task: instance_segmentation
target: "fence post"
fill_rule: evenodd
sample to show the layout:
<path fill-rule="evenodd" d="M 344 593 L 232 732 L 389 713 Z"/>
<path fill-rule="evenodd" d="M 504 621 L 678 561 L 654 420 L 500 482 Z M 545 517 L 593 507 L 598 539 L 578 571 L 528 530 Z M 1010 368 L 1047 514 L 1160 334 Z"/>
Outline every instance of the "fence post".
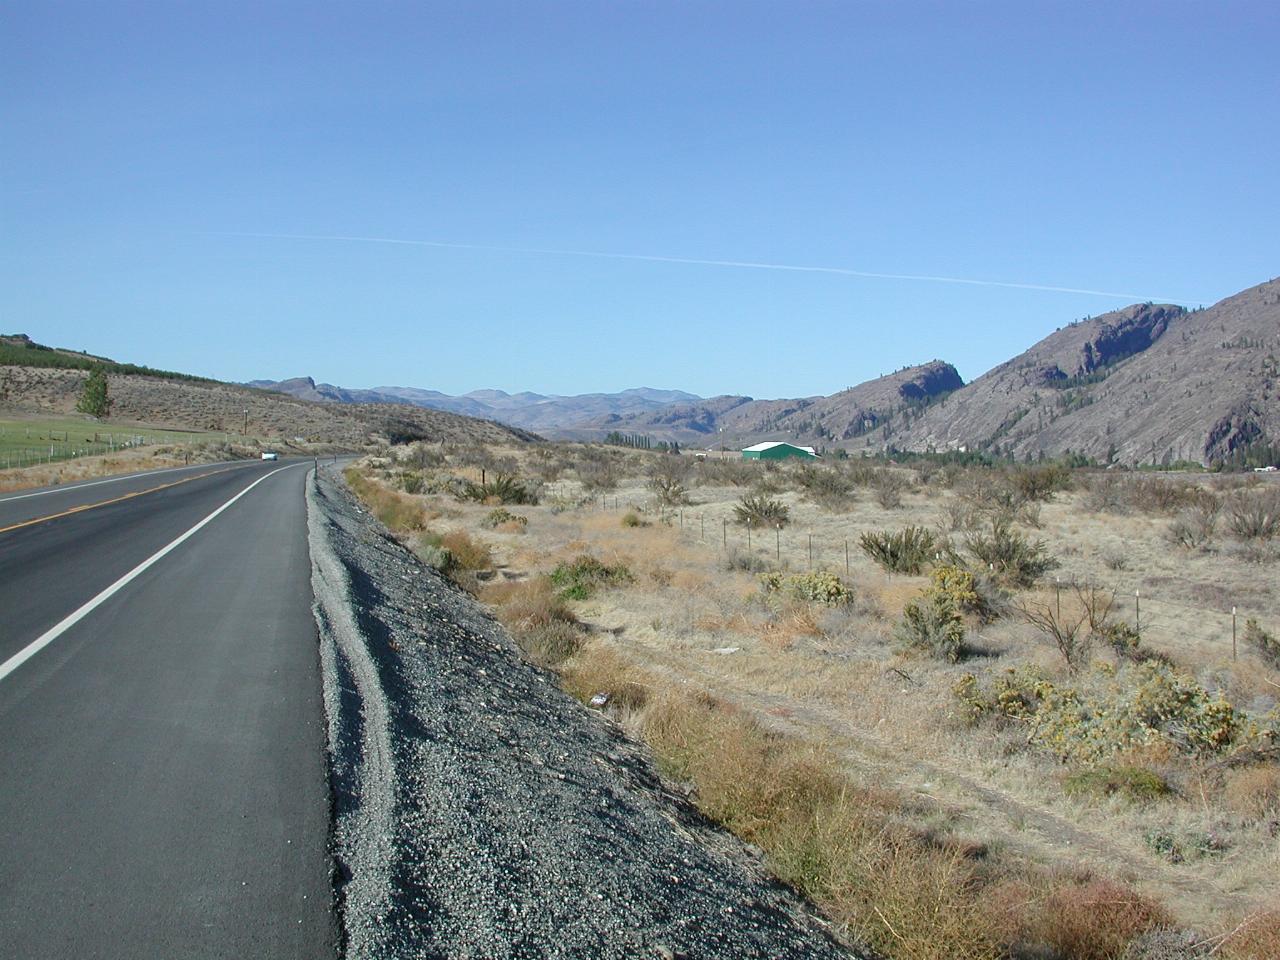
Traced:
<path fill-rule="evenodd" d="M 1135 632 L 1139 634 L 1141 633 L 1140 622 L 1140 599 L 1139 590 L 1135 588 Z"/>
<path fill-rule="evenodd" d="M 845 564 L 846 576 L 849 576 L 850 572 L 850 561 L 848 540 L 847 537 L 844 541 Z"/>
<path fill-rule="evenodd" d="M 813 562 L 813 538 L 811 532 L 808 536 L 808 568 L 812 570 Z"/>
<path fill-rule="evenodd" d="M 722 547 L 727 553 L 727 517 L 722 520 Z"/>
<path fill-rule="evenodd" d="M 780 523 L 776 526 L 775 535 L 775 560 L 780 563 L 780 535 L 781 525 Z"/>
<path fill-rule="evenodd" d="M 1231 612 L 1232 620 L 1232 643 L 1233 661 L 1238 660 L 1237 641 L 1237 609 L 1234 605 Z"/>
<path fill-rule="evenodd" d="M 700 514 L 700 541 L 705 543 L 705 516 L 702 514 Z"/>
<path fill-rule="evenodd" d="M 750 552 L 752 548 L 751 525 L 751 521 L 748 517 L 746 524 L 747 530 L 747 538 L 748 552 Z"/>
<path fill-rule="evenodd" d="M 1061 583 L 1059 577 L 1055 577 L 1056 613 L 1058 621 L 1061 622 Z"/>

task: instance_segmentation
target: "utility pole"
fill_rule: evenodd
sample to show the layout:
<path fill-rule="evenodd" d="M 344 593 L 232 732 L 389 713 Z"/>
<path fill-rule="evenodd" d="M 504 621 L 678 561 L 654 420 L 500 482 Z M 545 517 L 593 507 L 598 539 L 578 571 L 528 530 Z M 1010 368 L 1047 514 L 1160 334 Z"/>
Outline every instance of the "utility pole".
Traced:
<path fill-rule="evenodd" d="M 244 416 L 243 435 L 247 437 L 248 416 L 249 412 L 248 407 L 243 410 Z"/>

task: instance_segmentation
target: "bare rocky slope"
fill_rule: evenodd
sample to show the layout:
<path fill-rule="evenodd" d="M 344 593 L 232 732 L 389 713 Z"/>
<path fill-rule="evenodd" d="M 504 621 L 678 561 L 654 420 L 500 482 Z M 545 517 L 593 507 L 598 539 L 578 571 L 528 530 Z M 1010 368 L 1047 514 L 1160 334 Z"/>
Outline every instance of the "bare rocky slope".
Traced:
<path fill-rule="evenodd" d="M 1280 439 L 1280 285 L 1273 279 L 1202 310 L 1190 311 L 1176 305 L 1143 303 L 1072 323 L 964 386 L 953 367 L 938 361 L 901 371 L 827 397 L 764 401 L 735 395 L 673 406 L 640 415 L 606 417 L 558 432 L 573 439 L 600 439 L 612 431 L 703 447 L 734 447 L 762 440 L 778 439 L 870 452 L 897 449 L 915 451 L 968 450 L 1021 459 L 1080 454 L 1105 463 L 1166 464 L 1182 461 L 1212 464 L 1276 446 Z"/>
<path fill-rule="evenodd" d="M 1132 463 L 1218 462 L 1255 445 L 1280 440 L 1280 282 L 1273 280 L 1244 291 L 1204 310 L 1188 311 L 1174 305 L 1139 304 L 1066 326 L 923 411 L 903 429 L 867 436 L 865 444 L 913 450 L 968 448 L 1027 458 L 1075 452 L 1106 462 Z"/>
<path fill-rule="evenodd" d="M 359 448 L 373 442 L 421 439 L 466 443 L 509 443 L 535 439 L 531 433 L 491 422 L 405 404 L 376 404 L 344 406 L 315 402 L 221 382 L 132 375 L 111 374 L 108 378 L 113 417 L 167 427 L 240 433 L 244 429 L 247 410 L 248 433 L 289 442 L 299 437 L 304 442 Z M 72 414 L 87 373 L 78 369 L 0 365 L 0 409 L 29 413 Z"/>

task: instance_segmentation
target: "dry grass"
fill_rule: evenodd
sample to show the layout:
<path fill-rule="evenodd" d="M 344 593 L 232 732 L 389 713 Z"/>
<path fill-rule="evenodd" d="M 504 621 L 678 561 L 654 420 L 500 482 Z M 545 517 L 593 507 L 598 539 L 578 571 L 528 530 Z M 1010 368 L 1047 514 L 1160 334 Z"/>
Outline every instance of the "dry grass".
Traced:
<path fill-rule="evenodd" d="M 559 596 L 548 578 L 542 576 L 523 582 L 496 584 L 482 588 L 480 597 L 495 607 L 499 620 L 505 624 L 526 654 L 537 664 L 549 667 L 559 665 L 579 650 L 585 636 L 576 616 Z"/>
<path fill-rule="evenodd" d="M 349 486 L 365 503 L 381 523 L 393 532 L 401 533 L 424 531 L 431 517 L 420 498 L 394 490 L 371 478 L 363 471 L 355 467 L 350 467 L 343 473 Z"/>
<path fill-rule="evenodd" d="M 1224 800 L 1229 810 L 1249 822 L 1268 820 L 1280 821 L 1280 770 L 1273 765 L 1248 767 L 1234 772 L 1228 777 L 1224 791 Z"/>
<path fill-rule="evenodd" d="M 1280 906 L 1251 915 L 1239 924 L 1222 943 L 1221 954 L 1228 960 L 1274 960 L 1280 956 Z"/>
<path fill-rule="evenodd" d="M 1076 960 L 1113 960 L 1121 955 L 1129 943 L 1147 931 L 1170 924 L 1171 918 L 1164 908 L 1124 886 L 1105 880 L 1074 881 L 1049 878 L 1049 884 L 1020 881 L 999 885 L 990 895 L 988 912 L 1000 940 L 1006 944 L 1046 951 L 1048 955 Z"/>
<path fill-rule="evenodd" d="M 1153 801 L 1103 791 L 1067 794 L 1070 769 L 1028 748 L 1018 728 L 972 730 L 957 723 L 951 689 L 964 671 L 997 675 L 1010 666 L 1034 665 L 1057 683 L 1068 679 L 1057 652 L 1008 614 L 988 624 L 969 617 L 967 642 L 978 656 L 956 666 L 902 653 L 891 636 L 905 606 L 929 584 L 927 578 L 886 574 L 857 547 L 861 533 L 915 524 L 949 535 L 947 517 L 960 498 L 947 472 L 902 491 L 902 506 L 883 509 L 868 494 L 817 498 L 775 469 L 760 488 L 787 506 L 793 523 L 780 533 L 754 531 L 750 551 L 732 510 L 751 481 L 735 463 L 702 471 L 689 489 L 694 503 L 674 512 L 655 504 L 640 453 L 608 461 L 614 484 L 607 510 L 579 502 L 582 487 L 566 468 L 542 506 L 529 507 L 526 534 L 494 537 L 495 564 L 508 575 L 534 577 L 585 552 L 633 571 L 635 582 L 571 603 L 591 640 L 559 667 L 565 687 L 584 699 L 602 692 L 628 732 L 674 746 L 656 750 L 672 776 L 683 768 L 718 818 L 771 849 L 772 868 L 813 895 L 854 934 L 880 946 L 888 956 L 1072 956 L 1046 944 L 1067 944 L 1091 915 L 1113 932 L 1097 933 L 1098 944 L 1121 942 L 1138 926 L 1167 915 L 1213 934 L 1262 903 L 1280 860 L 1265 823 L 1244 814 L 1264 777 L 1244 770 L 1217 776 L 1175 753 L 1116 757 L 1115 763 L 1150 768 L 1175 792 Z M 1050 578 L 1032 591 L 1014 588 L 1014 596 L 1074 610 L 1072 581 L 1102 583 L 1116 591 L 1115 620 L 1134 623 L 1133 589 L 1141 589 L 1142 645 L 1165 655 L 1237 704 L 1265 710 L 1280 690 L 1242 642 L 1240 663 L 1230 661 L 1230 606 L 1237 603 L 1274 631 L 1280 624 L 1280 592 L 1265 569 L 1218 536 L 1212 552 L 1171 549 L 1166 539 L 1170 512 L 1199 502 L 1198 495 L 1143 486 L 1117 512 L 1091 513 L 1083 490 L 1057 491 L 1024 532 L 1061 560 L 1061 592 Z M 839 572 L 855 600 L 838 608 L 766 603 L 757 571 L 808 569 L 808 534 L 814 534 L 813 567 Z M 1001 883 L 1016 883 L 1054 915 L 945 953 L 931 953 L 953 923 L 957 932 L 996 929 L 988 913 L 969 913 L 974 889 L 989 901 Z M 818 757 L 864 807 L 868 784 L 892 786 L 869 826 L 833 801 L 810 808 L 791 798 L 789 772 Z M 1222 837 L 1228 853 L 1174 864 L 1154 854 L 1143 838 L 1152 829 Z M 816 819 L 768 827 L 759 814 L 777 798 Z M 745 763 L 769 784 L 747 789 L 729 775 Z M 456 524 L 476 531 L 487 510 L 462 506 Z M 980 857 L 953 837 L 959 828 L 994 852 Z M 1127 891 L 1114 904 L 1097 896 L 1106 881 Z M 1091 656 L 1115 662 L 1110 646 L 1097 644 Z M 783 731 L 800 752 L 783 761 Z M 695 776 L 688 764 L 700 753 L 709 765 Z M 844 836 L 844 820 L 866 832 Z M 623 526 L 628 511 L 645 525 Z M 574 447 L 556 451 L 572 462 Z"/>
<path fill-rule="evenodd" d="M 442 535 L 440 539 L 440 545 L 449 551 L 458 569 L 471 572 L 491 570 L 493 565 L 493 553 L 489 545 L 473 537 L 464 530 L 454 530 Z"/>

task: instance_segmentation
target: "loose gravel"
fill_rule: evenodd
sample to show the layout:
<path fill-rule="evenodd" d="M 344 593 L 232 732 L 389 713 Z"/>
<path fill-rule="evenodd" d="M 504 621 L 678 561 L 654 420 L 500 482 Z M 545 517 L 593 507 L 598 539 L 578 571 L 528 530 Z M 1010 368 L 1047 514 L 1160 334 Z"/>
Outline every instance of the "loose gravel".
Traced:
<path fill-rule="evenodd" d="M 403 548 L 356 502 L 334 468 L 323 468 L 307 489 L 313 574 L 325 677 L 335 815 L 334 846 L 347 958 L 770 958 L 851 956 L 795 894 L 771 879 L 744 845 L 702 818 L 687 800 L 664 789 L 642 748 L 558 689 L 553 677 L 524 662 L 510 637 L 483 609 Z"/>

